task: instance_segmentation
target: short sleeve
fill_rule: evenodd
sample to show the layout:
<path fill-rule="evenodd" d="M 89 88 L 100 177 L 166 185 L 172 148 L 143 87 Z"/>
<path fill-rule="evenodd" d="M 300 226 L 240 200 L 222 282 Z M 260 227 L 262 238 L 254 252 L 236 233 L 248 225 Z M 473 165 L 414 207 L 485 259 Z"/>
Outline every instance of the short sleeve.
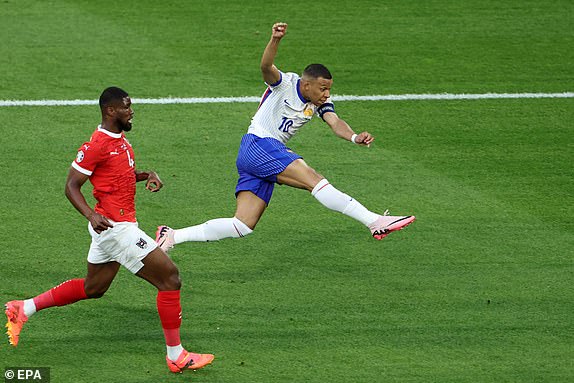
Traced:
<path fill-rule="evenodd" d="M 86 142 L 78 150 L 75 160 L 72 163 L 72 167 L 82 173 L 88 176 L 91 176 L 97 165 L 102 159 L 101 151 L 99 147 L 94 145 L 90 142 Z"/>
<path fill-rule="evenodd" d="M 276 83 L 272 84 L 269 84 L 265 83 L 272 89 L 279 89 L 283 88 L 288 85 L 291 80 L 292 73 L 284 73 L 280 71 L 279 70 L 280 78 Z"/>

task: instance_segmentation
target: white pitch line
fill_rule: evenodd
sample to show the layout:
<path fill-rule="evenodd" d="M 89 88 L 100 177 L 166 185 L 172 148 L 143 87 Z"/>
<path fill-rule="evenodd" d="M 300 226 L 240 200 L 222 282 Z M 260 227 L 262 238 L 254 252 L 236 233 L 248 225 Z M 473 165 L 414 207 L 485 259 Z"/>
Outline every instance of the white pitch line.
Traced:
<path fill-rule="evenodd" d="M 520 99 L 543 98 L 574 98 L 574 92 L 566 92 L 562 93 L 495 93 L 473 94 L 451 94 L 447 93 L 437 94 L 415 94 L 393 95 L 358 96 L 350 96 L 345 95 L 339 96 L 334 96 L 334 101 L 389 101 L 412 100 L 467 100 L 490 99 Z"/>
<path fill-rule="evenodd" d="M 414 94 L 392 95 L 369 95 L 365 96 L 347 95 L 335 95 L 332 97 L 334 101 L 401 101 L 424 100 L 469 100 L 492 99 L 528 99 L 551 98 L 574 98 L 574 92 L 565 92 L 561 93 L 495 93 L 473 94 L 452 94 L 448 93 L 434 94 Z M 218 103 L 251 103 L 259 102 L 261 98 L 253 96 L 247 96 L 245 97 L 220 97 L 198 98 L 132 98 L 133 104 L 195 104 Z M 67 106 L 98 105 L 98 100 L 0 100 L 0 107 L 19 106 Z"/>

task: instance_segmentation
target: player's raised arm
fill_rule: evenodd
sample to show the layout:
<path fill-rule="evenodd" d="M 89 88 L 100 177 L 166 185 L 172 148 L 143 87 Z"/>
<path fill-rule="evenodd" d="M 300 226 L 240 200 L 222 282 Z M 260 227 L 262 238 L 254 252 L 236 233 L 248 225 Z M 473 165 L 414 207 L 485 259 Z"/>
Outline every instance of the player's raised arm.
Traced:
<path fill-rule="evenodd" d="M 374 137 L 370 133 L 366 132 L 361 132 L 360 134 L 356 134 L 353 130 L 343 119 L 339 118 L 337 114 L 333 112 L 328 112 L 323 115 L 323 118 L 337 136 L 352 142 L 359 145 L 369 146 L 374 141 Z"/>
<path fill-rule="evenodd" d="M 281 40 L 285 35 L 287 27 L 287 23 L 275 23 L 272 28 L 272 36 L 263 53 L 260 65 L 264 81 L 268 84 L 275 84 L 280 81 L 281 77 L 280 72 L 274 64 L 274 60 L 277 53 L 278 47 Z"/>

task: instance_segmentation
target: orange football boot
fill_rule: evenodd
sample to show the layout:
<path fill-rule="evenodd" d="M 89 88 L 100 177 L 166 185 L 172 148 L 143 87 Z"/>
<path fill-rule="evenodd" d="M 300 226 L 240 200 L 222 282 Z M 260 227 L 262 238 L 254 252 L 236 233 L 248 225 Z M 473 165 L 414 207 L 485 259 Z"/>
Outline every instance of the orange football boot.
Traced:
<path fill-rule="evenodd" d="M 197 370 L 211 363 L 214 359 L 214 354 L 201 354 L 191 353 L 185 350 L 183 350 L 175 362 L 171 360 L 166 356 L 166 360 L 168 367 L 170 371 L 176 373 L 180 373 L 187 369 Z"/>
<path fill-rule="evenodd" d="M 23 325 L 27 322 L 28 318 L 24 312 L 24 302 L 17 300 L 15 301 L 10 301 L 5 304 L 5 313 L 7 317 L 7 322 L 5 327 L 7 328 L 7 335 L 8 335 L 10 344 L 15 347 L 18 345 L 20 332 L 21 332 Z"/>

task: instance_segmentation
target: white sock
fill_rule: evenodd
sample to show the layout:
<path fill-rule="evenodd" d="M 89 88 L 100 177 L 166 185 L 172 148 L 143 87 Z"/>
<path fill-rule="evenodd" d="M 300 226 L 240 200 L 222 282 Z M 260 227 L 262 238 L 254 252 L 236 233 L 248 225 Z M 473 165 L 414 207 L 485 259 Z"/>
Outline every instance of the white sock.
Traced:
<path fill-rule="evenodd" d="M 181 344 L 180 344 L 176 346 L 166 346 L 167 350 L 167 355 L 169 359 L 175 362 L 178 358 L 182 351 L 184 350 Z"/>
<path fill-rule="evenodd" d="M 28 300 L 24 300 L 24 312 L 25 314 L 28 318 L 35 313 L 36 313 L 36 306 L 33 300 L 34 299 L 26 299 Z"/>
<path fill-rule="evenodd" d="M 341 192 L 335 188 L 325 179 L 322 179 L 315 187 L 312 191 L 312 195 L 322 204 L 329 209 L 340 212 L 359 221 L 367 226 L 378 219 L 379 215 L 370 211 L 357 201 L 351 197 Z"/>
<path fill-rule="evenodd" d="M 189 241 L 198 241 L 202 242 L 209 241 L 215 241 L 226 238 L 240 238 L 252 233 L 251 229 L 241 221 L 235 217 L 231 218 L 220 218 L 211 220 L 199 225 L 189 227 L 177 230 L 174 231 L 174 240 L 176 244 Z"/>

